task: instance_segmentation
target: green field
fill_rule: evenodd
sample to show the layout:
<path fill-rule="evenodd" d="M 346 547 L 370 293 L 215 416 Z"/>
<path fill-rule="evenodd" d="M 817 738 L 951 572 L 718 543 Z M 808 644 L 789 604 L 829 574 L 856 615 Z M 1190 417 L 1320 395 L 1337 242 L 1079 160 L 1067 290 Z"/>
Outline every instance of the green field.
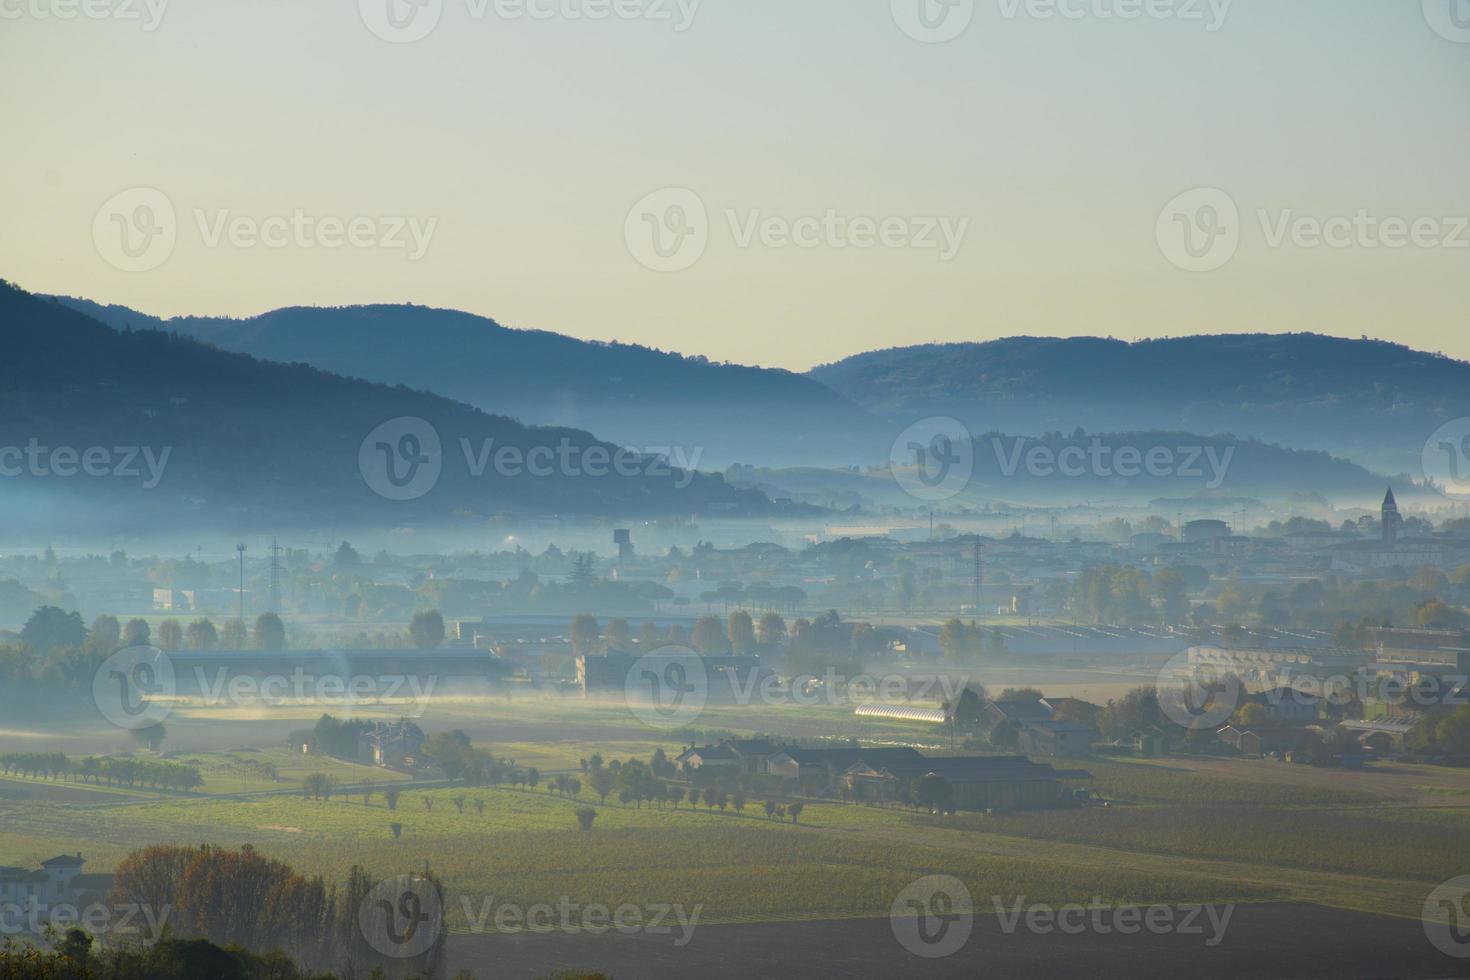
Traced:
<path fill-rule="evenodd" d="M 1433 884 L 1469 870 L 1461 844 L 1470 830 L 1470 807 L 1462 808 L 1454 788 L 1470 789 L 1470 776 L 1444 770 L 1357 773 L 1238 761 L 1088 762 L 1110 808 L 994 816 L 974 814 L 940 817 L 894 808 L 809 802 L 799 824 L 770 822 L 754 800 L 743 812 L 602 805 L 591 833 L 578 830 L 572 811 L 597 800 L 502 788 L 408 789 L 390 813 L 380 787 L 367 804 L 358 793 L 315 802 L 297 793 L 266 795 L 259 784 L 230 776 L 233 753 L 182 753 L 206 765 L 206 791 L 191 796 L 99 792 L 95 799 L 0 796 L 0 864 L 28 864 L 59 852 L 86 851 L 90 869 L 106 869 L 131 850 L 150 843 L 252 845 L 301 869 L 339 881 L 355 863 L 382 877 L 421 869 L 427 861 L 446 882 L 453 922 L 491 896 L 498 902 L 663 903 L 703 906 L 703 921 L 737 922 L 884 915 L 897 892 L 921 875 L 958 875 L 985 908 L 991 895 L 1054 903 L 1102 899 L 1127 903 L 1291 899 L 1406 916 L 1415 916 Z M 596 750 L 590 742 L 491 745 L 498 754 L 550 768 Z M 390 774 L 320 759 L 297 759 L 281 775 L 295 783 L 308 771 L 326 767 L 344 785 L 370 775 L 381 784 Z M 624 742 L 607 749 L 650 748 L 654 743 Z M 402 824 L 401 840 L 389 833 L 393 822 Z"/>

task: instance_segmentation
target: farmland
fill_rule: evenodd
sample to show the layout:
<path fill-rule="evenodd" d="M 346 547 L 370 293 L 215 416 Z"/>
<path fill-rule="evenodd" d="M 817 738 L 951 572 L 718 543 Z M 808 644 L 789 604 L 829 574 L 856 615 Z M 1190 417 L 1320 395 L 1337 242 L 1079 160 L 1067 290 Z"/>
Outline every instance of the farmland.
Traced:
<path fill-rule="evenodd" d="M 106 868 L 137 847 L 160 842 L 251 845 L 302 870 L 340 881 L 355 863 L 382 877 L 431 865 L 446 883 L 451 927 L 464 928 L 462 898 L 534 904 L 568 896 L 578 903 L 675 903 L 702 907 L 705 922 L 741 923 L 884 916 L 894 895 L 917 877 L 941 872 L 959 877 L 978 895 L 1021 895 L 1055 904 L 1100 898 L 1111 903 L 1296 900 L 1402 916 L 1416 916 L 1429 887 L 1456 871 L 1445 863 L 1470 828 L 1470 812 L 1455 793 L 1470 786 L 1449 770 L 1355 773 L 1262 763 L 1172 759 L 1149 763 L 1090 761 L 1097 787 L 1113 807 L 1025 814 L 936 816 L 900 808 L 809 802 L 798 824 L 768 820 L 754 799 L 744 811 L 601 804 L 585 787 L 575 801 L 537 789 L 409 786 L 390 812 L 383 790 L 390 773 L 326 759 L 258 750 L 176 754 L 202 768 L 206 782 L 197 794 L 107 792 L 69 783 L 11 779 L 5 785 L 36 788 L 29 796 L 0 795 L 0 863 L 28 864 L 58 852 L 85 850 L 89 861 Z M 489 746 L 499 755 L 546 768 L 571 768 L 593 751 L 640 753 L 677 742 L 649 740 L 513 742 Z M 343 786 L 374 780 L 372 794 L 342 792 L 327 800 L 309 800 L 294 790 L 307 773 L 325 770 Z M 246 757 L 278 766 L 278 782 L 266 783 L 239 775 Z M 599 813 L 590 833 L 578 830 L 572 811 L 591 804 Z"/>

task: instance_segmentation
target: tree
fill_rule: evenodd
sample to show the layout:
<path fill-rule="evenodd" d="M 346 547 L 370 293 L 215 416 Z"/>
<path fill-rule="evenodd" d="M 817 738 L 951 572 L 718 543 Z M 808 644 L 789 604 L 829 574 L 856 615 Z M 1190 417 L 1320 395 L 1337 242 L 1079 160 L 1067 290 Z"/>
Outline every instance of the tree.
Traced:
<path fill-rule="evenodd" d="M 87 641 L 87 629 L 78 612 L 68 613 L 56 606 L 43 606 L 34 611 L 23 627 L 21 633 L 21 640 L 42 656 L 61 648 L 79 648 Z"/>
<path fill-rule="evenodd" d="M 185 642 L 188 649 L 198 651 L 205 651 L 214 649 L 218 642 L 218 632 L 212 622 L 204 617 L 191 623 L 184 632 Z"/>
<path fill-rule="evenodd" d="M 597 619 L 592 615 L 584 613 L 573 617 L 570 624 L 570 638 L 574 654 L 578 656 L 585 656 L 594 652 L 600 639 L 600 629 Z"/>
<path fill-rule="evenodd" d="M 638 643 L 641 652 L 646 653 L 663 645 L 664 637 L 656 622 L 644 620 L 640 625 Z"/>
<path fill-rule="evenodd" d="M 340 569 L 359 568 L 363 563 L 361 556 L 348 542 L 343 541 L 334 554 L 333 565 Z"/>
<path fill-rule="evenodd" d="M 797 823 L 804 808 L 804 804 L 800 802 L 794 802 L 788 808 L 788 812 L 791 817 L 793 824 Z"/>
<path fill-rule="evenodd" d="M 1190 605 L 1186 581 L 1182 573 L 1172 567 L 1159 571 L 1154 577 L 1154 591 L 1159 603 L 1164 620 L 1168 624 L 1183 623 L 1190 610 Z"/>
<path fill-rule="evenodd" d="M 157 753 L 167 734 L 165 726 L 161 723 L 155 723 L 144 727 L 130 730 L 130 734 L 134 740 L 145 746 L 151 751 Z"/>
<path fill-rule="evenodd" d="M 420 649 L 436 649 L 444 642 L 446 631 L 444 621 L 440 612 L 436 609 L 415 613 L 410 624 L 409 633 L 416 647 Z"/>
<path fill-rule="evenodd" d="M 149 644 L 151 636 L 150 628 L 147 622 L 140 618 L 133 618 L 128 621 L 123 631 L 122 641 L 124 646 L 128 647 L 145 646 Z"/>
<path fill-rule="evenodd" d="M 607 797 L 615 786 L 617 779 L 616 775 L 608 768 L 597 767 L 589 771 L 587 778 L 588 785 L 593 792 L 599 796 L 601 802 L 605 804 Z"/>
<path fill-rule="evenodd" d="M 755 653 L 757 649 L 757 640 L 753 621 L 749 613 L 744 610 L 736 610 L 730 614 L 727 629 L 730 647 L 735 654 L 744 656 Z"/>
<path fill-rule="evenodd" d="M 572 569 L 569 579 L 569 585 L 577 591 L 587 591 L 595 586 L 597 579 L 593 567 L 597 557 L 590 553 L 574 556 Z"/>
<path fill-rule="evenodd" d="M 933 773 L 929 773 L 917 781 L 912 791 L 914 799 L 922 806 L 934 813 L 942 813 L 951 811 L 953 807 L 953 787 L 947 780 Z"/>
<path fill-rule="evenodd" d="M 1236 711 L 1234 720 L 1237 725 L 1249 727 L 1265 723 L 1269 717 L 1267 710 L 1263 705 L 1255 702 L 1249 702 Z"/>
<path fill-rule="evenodd" d="M 632 637 L 630 625 L 626 619 L 615 618 L 608 623 L 605 636 L 606 647 L 611 650 L 627 651 L 632 649 Z"/>
<path fill-rule="evenodd" d="M 244 650 L 247 646 L 247 629 L 243 620 L 235 618 L 226 621 L 220 633 L 220 644 L 223 649 L 230 650 Z"/>
<path fill-rule="evenodd" d="M 285 627 L 280 617 L 275 612 L 266 612 L 257 617 L 254 627 L 254 644 L 257 649 L 269 651 L 278 651 L 284 649 L 286 642 L 286 634 Z"/>
<path fill-rule="evenodd" d="M 692 645 L 702 656 L 717 656 L 728 652 L 728 639 L 725 627 L 717 617 L 711 615 L 702 617 L 696 622 L 692 636 Z"/>
<path fill-rule="evenodd" d="M 89 641 L 91 647 L 105 656 L 110 655 L 121 647 L 121 629 L 118 619 L 114 616 L 104 614 L 95 617 L 91 626 Z"/>
<path fill-rule="evenodd" d="M 580 829 L 584 832 L 590 832 L 597 817 L 597 811 L 591 807 L 582 807 L 576 810 L 575 815 Z"/>
<path fill-rule="evenodd" d="M 183 630 L 177 620 L 169 619 L 160 623 L 158 631 L 158 645 L 163 651 L 174 652 L 181 650 L 183 646 Z"/>
<path fill-rule="evenodd" d="M 761 616 L 757 629 L 757 639 L 762 649 L 773 650 L 785 642 L 787 634 L 786 623 L 780 615 L 774 612 L 766 612 Z"/>

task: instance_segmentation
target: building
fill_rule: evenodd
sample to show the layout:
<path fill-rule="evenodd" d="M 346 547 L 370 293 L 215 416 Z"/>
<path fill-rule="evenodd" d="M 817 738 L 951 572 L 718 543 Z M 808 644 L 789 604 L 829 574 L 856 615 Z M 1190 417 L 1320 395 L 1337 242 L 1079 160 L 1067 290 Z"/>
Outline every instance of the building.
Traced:
<path fill-rule="evenodd" d="M 1265 724 L 1256 726 L 1243 726 L 1229 725 L 1217 731 L 1217 737 L 1223 742 L 1245 755 L 1258 756 L 1274 753 L 1296 752 L 1317 740 L 1316 735 L 1307 729 L 1277 724 Z"/>
<path fill-rule="evenodd" d="M 1441 630 L 1374 627 L 1368 631 L 1376 653 L 1377 663 L 1398 668 L 1409 668 L 1425 673 L 1438 669 L 1461 674 L 1470 673 L 1470 632 L 1462 630 Z"/>
<path fill-rule="evenodd" d="M 1098 736 L 1097 730 L 1089 726 L 1063 720 L 1047 719 L 1027 722 L 1022 725 L 1018 734 L 1018 748 L 1024 754 L 1054 757 L 1078 757 L 1090 754 L 1093 743 Z"/>
<path fill-rule="evenodd" d="M 630 676 L 636 684 L 639 678 L 634 673 L 636 665 L 638 674 L 652 673 L 655 678 L 667 678 L 673 676 L 669 671 L 688 673 L 691 655 L 685 648 L 669 647 L 640 656 L 620 651 L 610 651 L 604 655 L 579 656 L 576 660 L 577 682 L 584 694 L 624 694 L 629 691 Z M 752 679 L 762 670 L 759 656 L 698 657 L 698 665 L 703 669 L 707 693 L 711 701 L 733 700 L 736 690 L 753 690 Z"/>
<path fill-rule="evenodd" d="M 929 708 L 906 704 L 891 704 L 868 702 L 859 705 L 855 710 L 855 717 L 883 720 L 894 720 L 936 725 L 947 725 L 951 719 L 950 713 L 941 708 Z"/>
<path fill-rule="evenodd" d="M 25 930 L 32 921 L 44 923 L 56 918 L 58 927 L 77 920 L 80 911 L 93 907 L 108 907 L 113 881 L 111 874 L 83 874 L 84 862 L 82 854 L 59 855 L 41 863 L 39 869 L 0 866 L 0 932 L 11 934 Z"/>
<path fill-rule="evenodd" d="M 1232 532 L 1229 524 L 1219 520 L 1195 520 L 1184 525 L 1182 535 L 1184 544 L 1209 544 L 1216 539 L 1229 537 Z"/>
<path fill-rule="evenodd" d="M 767 762 L 768 772 L 795 783 L 828 786 L 839 780 L 848 769 L 862 761 L 875 766 L 921 764 L 925 757 L 915 749 L 907 747 L 852 747 L 815 749 L 787 748 L 773 755 Z"/>
<path fill-rule="evenodd" d="M 1387 491 L 1381 510 L 1381 532 L 1383 545 L 1387 548 L 1392 548 L 1397 544 L 1403 521 L 1394 494 L 1390 486 Z"/>
<path fill-rule="evenodd" d="M 737 770 L 742 768 L 742 758 L 727 743 L 717 746 L 689 747 L 672 760 L 683 769 L 689 771 L 704 769 L 728 769 Z"/>
<path fill-rule="evenodd" d="M 1230 648 L 1219 646 L 1201 645 L 1188 648 L 1187 667 L 1181 679 L 1204 672 L 1212 672 L 1217 676 L 1233 674 L 1243 680 L 1289 685 L 1293 678 L 1305 676 L 1323 680 L 1339 676 L 1352 676 L 1370 662 L 1371 655 L 1365 651 L 1325 647 L 1253 647 Z"/>
<path fill-rule="evenodd" d="M 390 768 L 413 769 L 419 764 L 425 735 L 417 725 L 407 719 L 393 722 L 376 721 L 373 728 L 358 736 L 358 758 L 362 764 Z"/>
<path fill-rule="evenodd" d="M 1415 726 L 1411 722 L 1378 720 L 1379 721 L 1343 721 L 1338 724 L 1338 730 L 1352 733 L 1359 744 L 1380 754 L 1385 754 L 1403 749 L 1406 739 Z"/>
<path fill-rule="evenodd" d="M 1317 722 L 1320 717 L 1322 700 L 1319 696 L 1287 686 L 1280 686 L 1249 697 L 1249 702 L 1260 705 L 1266 712 L 1271 721 L 1287 725 L 1304 725 Z"/>
<path fill-rule="evenodd" d="M 841 779 L 855 799 L 876 802 L 893 802 L 911 793 L 915 783 L 930 775 L 943 779 L 951 787 L 955 808 L 968 811 L 1033 809 L 1073 805 L 1076 795 L 1066 782 L 1092 779 L 1091 773 L 1080 770 L 1058 770 L 1047 764 L 1034 762 L 1023 756 L 980 756 L 972 757 L 922 758 L 908 762 L 892 761 L 878 765 L 866 760 L 848 767 Z"/>
<path fill-rule="evenodd" d="M 993 744 L 1014 744 L 1022 727 L 1028 723 L 1052 720 L 1053 710 L 1040 700 L 1019 699 L 1002 701 L 990 700 L 982 707 L 977 726 L 978 733 Z"/>

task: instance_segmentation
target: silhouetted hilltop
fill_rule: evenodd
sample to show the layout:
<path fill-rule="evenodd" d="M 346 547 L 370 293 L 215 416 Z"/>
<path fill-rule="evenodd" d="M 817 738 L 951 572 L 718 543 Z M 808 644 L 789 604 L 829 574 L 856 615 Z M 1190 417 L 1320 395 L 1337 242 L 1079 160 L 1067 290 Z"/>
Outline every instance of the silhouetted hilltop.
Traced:
<path fill-rule="evenodd" d="M 989 342 L 908 347 L 866 353 L 814 369 L 809 375 L 874 413 L 897 420 L 933 414 L 954 415 L 975 429 L 1033 433 L 1084 426 L 1090 431 L 1168 428 L 1207 433 L 1228 431 L 1303 447 L 1346 453 L 1381 470 L 1411 470 L 1425 441 L 1443 421 L 1470 414 L 1470 364 L 1383 341 L 1341 339 L 1313 334 L 1199 336 L 1132 343 L 1088 337 L 1068 339 L 1020 337 Z"/>
<path fill-rule="evenodd" d="M 869 438 L 878 421 L 823 385 L 791 372 L 727 364 L 627 344 L 589 342 L 545 331 L 513 329 L 468 313 L 406 305 L 282 309 L 247 319 L 188 317 L 161 320 L 124 308 L 63 297 L 64 302 L 114 327 L 150 327 L 177 332 L 228 350 L 271 360 L 302 363 L 352 377 L 432 391 L 481 409 L 535 423 L 583 427 L 626 445 L 702 447 L 708 465 L 719 467 L 737 460 L 843 463 L 882 457 L 881 438 Z"/>
<path fill-rule="evenodd" d="M 23 451 L 29 443 L 48 449 L 43 473 L 22 455 L 0 455 L 6 474 L 0 485 L 13 518 L 64 518 L 72 524 L 121 515 L 222 525 L 258 516 L 273 521 L 365 518 L 402 523 L 506 514 L 627 514 L 770 513 L 772 504 L 760 493 L 731 489 L 720 476 L 688 474 L 624 454 L 622 472 L 608 463 L 618 448 L 577 429 L 532 427 L 428 393 L 351 379 L 301 364 L 271 363 L 156 330 L 114 330 L 62 304 L 0 282 L 0 322 L 7 356 L 0 360 L 0 446 Z M 388 500 L 369 485 L 359 455 L 370 432 L 396 418 L 424 419 L 441 440 L 440 473 L 423 494 L 407 500 Z M 387 465 L 380 453 L 428 457 L 427 448 L 391 429 L 366 449 L 370 474 L 382 485 L 372 465 Z M 130 449 L 139 476 L 110 475 Z M 147 460 L 161 460 L 168 453 L 158 484 L 150 489 Z M 108 449 L 108 464 L 94 452 L 89 473 L 82 472 L 87 449 Z M 531 462 L 530 453 L 547 446 L 560 455 Z M 94 510 L 69 512 L 74 503 Z"/>

